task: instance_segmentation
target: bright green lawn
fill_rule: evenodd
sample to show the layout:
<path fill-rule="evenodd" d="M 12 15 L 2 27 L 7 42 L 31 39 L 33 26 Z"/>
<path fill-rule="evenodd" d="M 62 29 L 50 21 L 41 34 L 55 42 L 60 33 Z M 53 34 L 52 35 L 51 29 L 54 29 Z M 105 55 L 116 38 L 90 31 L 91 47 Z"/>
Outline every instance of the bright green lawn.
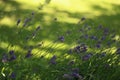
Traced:
<path fill-rule="evenodd" d="M 1 59 L 0 68 L 0 80 L 120 80 L 119 73 L 120 75 L 120 55 L 116 55 L 116 51 L 120 46 L 120 23 L 119 25 L 120 19 L 120 0 L 1 0 L 0 3 L 0 61 Z M 103 35 L 103 30 L 98 29 L 98 25 L 102 25 L 104 29 L 107 28 L 109 29 L 109 33 L 106 38 L 101 44 L 101 48 L 96 48 L 95 46 L 98 40 L 86 39 L 80 36 L 88 34 L 88 36 L 96 36 L 100 39 Z M 12 61 L 2 62 L 3 56 L 6 53 L 10 58 L 9 51 L 15 50 L 16 59 Z M 87 45 L 87 52 L 83 52 L 77 53 L 73 48 L 78 45 L 84 43 Z M 79 79 L 72 76 L 72 68 L 79 68 L 78 74 L 83 78 Z M 83 62 L 81 57 L 92 52 L 91 58 Z M 33 47 L 32 52 L 32 56 L 28 58 L 24 58 L 31 46 Z M 32 21 L 28 22 L 26 27 L 22 27 L 26 18 L 29 18 L 33 16 Z M 55 60 L 57 64 L 50 64 L 50 60 L 54 55 L 58 57 Z M 32 37 L 32 34 L 39 25 L 40 29 L 37 33 L 35 37 Z M 100 58 L 96 55 L 101 55 L 104 51 L 106 53 L 105 57 Z M 57 38 L 63 36 L 64 36 L 64 41 L 62 42 Z M 71 79 L 65 78 L 65 74 L 69 75 Z M 17 20 L 20 19 L 21 21 L 17 27 Z M 87 19 L 83 21 L 80 19 L 85 17 Z M 16 74 L 12 76 L 15 78 L 10 78 L 12 73 Z M 109 41 L 111 44 L 109 47 L 107 44 Z M 72 49 L 72 53 L 68 53 L 70 49 Z M 72 61 L 74 62 L 72 65 L 68 63 Z M 28 37 L 31 39 L 28 40 L 24 40 Z M 83 28 L 83 32 L 79 31 Z M 110 37 L 115 34 L 113 38 Z M 89 31 L 88 28 L 92 28 Z M 36 46 L 40 44 L 42 46 Z M 31 14 L 34 13 L 34 15 Z"/>

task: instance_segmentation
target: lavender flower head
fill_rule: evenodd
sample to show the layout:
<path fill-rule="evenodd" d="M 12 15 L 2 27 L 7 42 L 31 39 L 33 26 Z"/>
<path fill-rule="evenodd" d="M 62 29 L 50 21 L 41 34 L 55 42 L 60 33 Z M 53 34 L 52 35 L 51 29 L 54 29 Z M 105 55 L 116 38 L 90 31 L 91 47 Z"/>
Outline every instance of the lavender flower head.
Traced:
<path fill-rule="evenodd" d="M 40 26 L 39 26 L 33 31 L 35 32 L 33 32 L 31 37 L 33 37 L 33 39 L 36 35 L 38 31 L 39 29 L 40 31 Z"/>
<path fill-rule="evenodd" d="M 83 62 L 84 61 L 89 60 L 91 58 L 92 54 L 90 53 L 85 55 L 82 57 Z"/>
<path fill-rule="evenodd" d="M 86 52 L 87 50 L 87 46 L 82 46 L 81 48 L 81 52 Z"/>
<path fill-rule="evenodd" d="M 50 64 L 56 64 L 56 57 L 57 59 L 56 55 L 52 55 L 54 56 L 50 59 Z"/>
<path fill-rule="evenodd" d="M 17 26 L 20 24 L 21 20 L 22 19 L 18 19 L 17 22 Z"/>
<path fill-rule="evenodd" d="M 84 34 L 84 38 L 87 39 L 90 37 L 86 34 L 85 36 Z"/>
<path fill-rule="evenodd" d="M 82 52 L 86 52 L 87 50 L 87 46 L 84 44 L 83 44 L 76 46 L 74 49 L 74 51 L 78 53 Z"/>
<path fill-rule="evenodd" d="M 90 39 L 95 40 L 99 39 L 95 36 L 90 36 Z"/>
<path fill-rule="evenodd" d="M 10 78 L 15 78 L 16 76 L 16 75 L 13 71 L 10 75 Z"/>
<path fill-rule="evenodd" d="M 84 17 L 82 17 L 81 20 L 82 21 L 86 20 L 86 18 Z"/>
<path fill-rule="evenodd" d="M 79 53 L 80 51 L 80 46 L 79 45 L 75 47 L 74 50 L 75 52 Z"/>
<path fill-rule="evenodd" d="M 108 27 L 107 29 L 106 27 L 103 31 L 103 32 L 105 36 L 108 35 L 109 31 Z"/>
<path fill-rule="evenodd" d="M 28 58 L 32 56 L 32 52 L 31 54 L 32 50 L 28 50 L 27 54 L 26 54 L 25 58 Z"/>
<path fill-rule="evenodd" d="M 5 53 L 2 58 L 2 61 L 3 63 L 8 62 L 8 57 Z"/>
<path fill-rule="evenodd" d="M 10 55 L 14 55 L 14 50 L 12 50 L 10 51 L 9 52 Z"/>
<path fill-rule="evenodd" d="M 39 25 L 36 29 L 37 32 L 40 28 L 40 27 Z"/>
<path fill-rule="evenodd" d="M 105 57 L 106 55 L 106 53 L 104 51 L 101 55 L 101 57 Z"/>
<path fill-rule="evenodd" d="M 62 42 L 64 42 L 65 39 L 64 36 L 60 36 L 58 39 Z"/>
<path fill-rule="evenodd" d="M 16 59 L 16 56 L 14 55 L 12 55 L 9 60 L 10 61 L 12 61 Z"/>
<path fill-rule="evenodd" d="M 26 18 L 24 22 L 23 27 L 26 27 L 27 23 L 31 21 L 31 18 Z"/>
<path fill-rule="evenodd" d="M 100 44 L 96 44 L 96 47 L 99 48 L 102 46 Z"/>
<path fill-rule="evenodd" d="M 9 51 L 10 56 L 9 61 L 12 61 L 16 59 L 16 55 L 14 54 L 14 50 L 10 50 L 12 51 Z"/>
<path fill-rule="evenodd" d="M 79 75 L 79 73 L 72 73 L 72 76 L 76 79 L 82 79 L 82 77 L 83 76 Z"/>

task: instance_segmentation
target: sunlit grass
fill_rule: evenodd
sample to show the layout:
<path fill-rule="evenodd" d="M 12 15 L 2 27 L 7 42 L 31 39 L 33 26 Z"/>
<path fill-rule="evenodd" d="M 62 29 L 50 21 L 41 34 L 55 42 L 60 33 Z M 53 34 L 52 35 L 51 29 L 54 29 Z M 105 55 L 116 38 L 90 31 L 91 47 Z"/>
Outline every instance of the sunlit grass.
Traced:
<path fill-rule="evenodd" d="M 0 24 L 3 25 L 8 25 L 12 27 L 14 24 L 14 19 L 9 17 L 4 17 L 1 21 L 0 19 Z"/>
<path fill-rule="evenodd" d="M 0 45 L 0 47 L 3 48 L 7 48 L 9 44 L 10 43 L 0 42 L 1 47 Z"/>
<path fill-rule="evenodd" d="M 17 2 L 21 4 L 21 8 L 26 9 L 35 9 L 35 11 L 40 4 L 41 0 L 31 0 L 33 1 L 29 0 L 14 0 Z"/>
<path fill-rule="evenodd" d="M 120 41 L 120 35 L 116 35 L 114 39 L 117 41 Z"/>

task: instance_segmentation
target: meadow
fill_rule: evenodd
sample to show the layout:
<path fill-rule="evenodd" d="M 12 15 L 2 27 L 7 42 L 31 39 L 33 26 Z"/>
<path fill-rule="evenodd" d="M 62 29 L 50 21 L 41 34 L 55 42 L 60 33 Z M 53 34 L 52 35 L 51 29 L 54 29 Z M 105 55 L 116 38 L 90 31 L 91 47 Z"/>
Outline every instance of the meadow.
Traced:
<path fill-rule="evenodd" d="M 60 0 L 0 0 L 0 62 L 0 80 L 120 80 L 120 27 L 120 1 L 118 0 Z"/>

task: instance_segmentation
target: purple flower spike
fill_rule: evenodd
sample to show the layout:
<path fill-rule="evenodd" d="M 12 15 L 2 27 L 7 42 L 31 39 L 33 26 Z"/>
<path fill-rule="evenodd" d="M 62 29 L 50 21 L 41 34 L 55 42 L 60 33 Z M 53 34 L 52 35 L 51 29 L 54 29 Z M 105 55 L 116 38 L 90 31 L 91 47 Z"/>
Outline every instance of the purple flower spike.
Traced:
<path fill-rule="evenodd" d="M 79 45 L 74 48 L 74 51 L 78 53 L 82 52 L 86 52 L 87 51 L 87 47 L 84 43 L 80 45 Z"/>
<path fill-rule="evenodd" d="M 83 37 L 86 39 L 88 39 L 89 36 L 87 34 Z"/>
<path fill-rule="evenodd" d="M 2 58 L 2 61 L 3 63 L 8 62 L 8 57 L 5 53 Z"/>
<path fill-rule="evenodd" d="M 95 36 L 90 36 L 91 39 L 96 40 L 97 40 L 97 37 Z"/>
<path fill-rule="evenodd" d="M 31 53 L 27 53 L 25 57 L 26 58 L 28 58 L 32 56 L 32 54 Z"/>
<path fill-rule="evenodd" d="M 10 75 L 10 78 L 15 78 L 16 76 L 14 72 L 13 71 Z"/>
<path fill-rule="evenodd" d="M 86 52 L 87 50 L 87 46 L 83 46 L 81 49 L 81 52 Z"/>
<path fill-rule="evenodd" d="M 55 54 L 50 60 L 51 65 L 52 64 L 56 64 L 56 58 L 57 58 Z"/>
<path fill-rule="evenodd" d="M 80 51 L 80 46 L 79 45 L 75 47 L 74 50 L 75 52 L 79 53 Z"/>
<path fill-rule="evenodd" d="M 99 48 L 102 46 L 100 44 L 96 44 L 96 47 Z"/>
<path fill-rule="evenodd" d="M 27 24 L 27 23 L 26 21 L 23 25 L 24 28 Z"/>
<path fill-rule="evenodd" d="M 111 42 L 109 40 L 107 43 L 107 46 L 110 46 L 111 44 Z"/>
<path fill-rule="evenodd" d="M 64 36 L 60 36 L 58 39 L 62 42 L 64 42 L 65 38 L 64 40 Z"/>
<path fill-rule="evenodd" d="M 14 50 L 12 50 L 10 51 L 9 52 L 10 55 L 14 55 Z"/>
<path fill-rule="evenodd" d="M 106 53 L 104 51 L 101 55 L 101 57 L 105 57 L 106 55 Z"/>
<path fill-rule="evenodd" d="M 39 25 L 36 29 L 37 32 L 40 28 L 40 27 Z"/>
<path fill-rule="evenodd" d="M 103 35 L 108 35 L 109 33 L 109 29 L 107 28 L 105 28 L 103 32 L 105 34 Z"/>
<path fill-rule="evenodd" d="M 76 49 L 79 50 L 80 48 L 80 46 L 76 46 Z"/>
<path fill-rule="evenodd" d="M 22 20 L 18 19 L 17 23 L 17 27 L 21 21 Z"/>
<path fill-rule="evenodd" d="M 25 58 L 28 58 L 32 56 L 32 55 L 33 54 L 29 53 L 27 54 L 26 54 Z"/>
<path fill-rule="evenodd" d="M 36 36 L 36 32 L 33 32 L 32 35 L 32 37 L 35 37 Z"/>
<path fill-rule="evenodd" d="M 91 53 L 88 54 L 82 57 L 82 60 L 85 61 L 90 59 L 92 55 Z"/>
<path fill-rule="evenodd" d="M 31 19 L 32 18 L 26 18 L 24 22 L 25 23 L 29 22 Z"/>
<path fill-rule="evenodd" d="M 16 59 L 16 56 L 14 55 L 12 55 L 9 60 L 10 61 L 12 61 Z"/>
<path fill-rule="evenodd" d="M 79 78 L 79 74 L 77 73 L 72 73 L 72 76 L 76 78 Z"/>
<path fill-rule="evenodd" d="M 24 22 L 23 27 L 26 27 L 27 23 L 31 21 L 31 18 L 26 18 Z"/>
<path fill-rule="evenodd" d="M 82 17 L 81 20 L 82 21 L 86 20 L 86 18 L 84 17 Z"/>
<path fill-rule="evenodd" d="M 82 80 L 82 76 L 78 73 L 72 73 L 72 75 L 71 76 L 78 80 Z"/>
<path fill-rule="evenodd" d="M 28 58 L 32 56 L 31 51 L 32 50 L 28 50 L 28 52 L 25 57 L 26 58 Z"/>

